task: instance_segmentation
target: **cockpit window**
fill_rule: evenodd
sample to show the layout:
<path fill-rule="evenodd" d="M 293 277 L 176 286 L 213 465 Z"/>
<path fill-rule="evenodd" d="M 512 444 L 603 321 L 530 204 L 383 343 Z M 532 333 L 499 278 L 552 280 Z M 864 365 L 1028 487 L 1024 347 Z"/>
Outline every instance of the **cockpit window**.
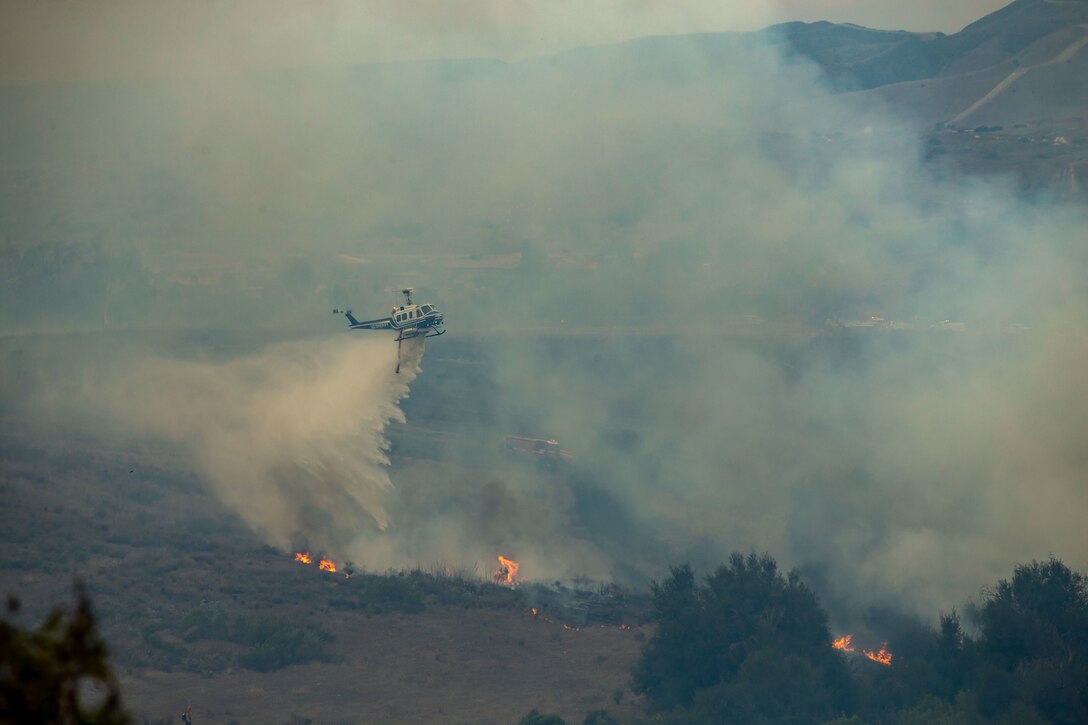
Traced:
<path fill-rule="evenodd" d="M 430 305 L 425 305 L 421 307 L 421 310 L 422 314 L 426 314 L 430 313 L 432 309 Z"/>

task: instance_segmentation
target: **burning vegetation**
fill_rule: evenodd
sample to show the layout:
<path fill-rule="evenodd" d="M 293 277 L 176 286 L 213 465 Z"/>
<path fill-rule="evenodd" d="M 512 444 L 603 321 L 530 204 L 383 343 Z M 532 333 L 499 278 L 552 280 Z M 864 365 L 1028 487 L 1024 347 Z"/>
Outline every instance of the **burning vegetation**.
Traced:
<path fill-rule="evenodd" d="M 318 561 L 318 570 L 334 573 L 338 570 L 334 562 L 323 558 Z M 313 558 L 309 552 L 296 552 L 294 555 L 294 560 L 307 565 L 312 565 L 314 562 Z"/>
<path fill-rule="evenodd" d="M 852 645 L 852 635 L 848 634 L 833 641 L 832 647 L 839 650 L 850 653 L 855 652 L 855 649 Z"/>
<path fill-rule="evenodd" d="M 493 578 L 496 583 L 511 586 L 516 586 L 519 582 L 515 581 L 520 565 L 515 561 L 500 555 L 497 558 L 500 565 L 493 573 Z"/>
<path fill-rule="evenodd" d="M 891 665 L 893 655 L 887 648 L 887 644 L 885 641 L 879 650 L 875 651 L 867 649 L 862 649 L 862 654 L 869 659 L 873 661 L 887 666 Z M 852 643 L 852 634 L 847 634 L 832 641 L 832 647 L 837 650 L 848 653 L 854 653 L 856 650 Z"/>
<path fill-rule="evenodd" d="M 887 650 L 887 646 L 885 642 L 878 651 L 875 652 L 871 650 L 863 650 L 863 654 L 872 661 L 888 666 L 890 666 L 892 661 L 892 653 Z"/>

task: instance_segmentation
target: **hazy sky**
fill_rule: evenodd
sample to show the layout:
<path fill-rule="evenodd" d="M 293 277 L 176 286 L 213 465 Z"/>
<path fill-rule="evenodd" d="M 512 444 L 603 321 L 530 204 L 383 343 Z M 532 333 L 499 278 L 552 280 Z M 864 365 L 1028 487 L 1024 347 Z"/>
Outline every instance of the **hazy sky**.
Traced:
<path fill-rule="evenodd" d="M 468 0 L 445 2 L 434 0 L 315 0 L 311 2 L 264 0 L 169 2 L 162 0 L 105 0 L 93 2 L 5 0 L 0 11 L 0 83 L 158 76 L 395 59 L 478 56 L 513 59 L 581 45 L 612 42 L 642 35 L 755 29 L 786 20 L 851 22 L 878 28 L 952 32 L 1008 3 L 1004 0 L 918 0 L 908 3 L 897 0 L 745 0 L 729 3 L 693 0 L 665 4 L 643 0 Z"/>

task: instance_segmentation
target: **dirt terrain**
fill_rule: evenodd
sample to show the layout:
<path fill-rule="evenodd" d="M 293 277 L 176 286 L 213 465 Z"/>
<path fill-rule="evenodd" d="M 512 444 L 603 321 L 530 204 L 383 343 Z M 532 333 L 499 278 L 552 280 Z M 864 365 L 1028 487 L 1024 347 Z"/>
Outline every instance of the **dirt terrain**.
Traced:
<path fill-rule="evenodd" d="M 579 723 L 587 711 L 606 708 L 621 720 L 636 716 L 639 703 L 627 687 L 629 672 L 648 633 L 644 626 L 622 622 L 622 605 L 575 628 L 562 622 L 573 621 L 550 590 L 509 589 L 487 582 L 485 574 L 416 571 L 385 576 L 323 572 L 264 545 L 219 505 L 187 471 L 183 458 L 172 460 L 170 451 L 120 447 L 19 434 L 20 422 L 7 419 L 0 448 L 0 496 L 5 514 L 0 551 L 0 590 L 22 598 L 21 623 L 34 624 L 52 605 L 71 602 L 72 577 L 80 577 L 91 591 L 128 706 L 142 722 L 176 722 L 189 705 L 196 723 L 246 723 L 514 722 L 534 707 Z M 534 615 L 527 603 L 539 594 L 543 599 Z"/>
<path fill-rule="evenodd" d="M 588 710 L 608 709 L 614 716 L 627 719 L 637 714 L 636 701 L 627 687 L 628 671 L 645 636 L 641 629 L 622 630 L 602 627 L 571 630 L 522 610 L 472 610 L 438 606 L 418 614 L 395 614 L 373 617 L 345 615 L 327 617 L 322 624 L 337 635 L 331 651 L 343 659 L 335 664 L 315 663 L 288 667 L 265 675 L 238 668 L 210 678 L 195 673 L 140 670 L 124 675 L 123 686 L 129 706 L 153 721 L 182 711 L 185 704 L 192 703 L 197 722 L 290 722 L 307 718 L 320 723 L 514 723 L 532 708 L 560 714 L 571 722 L 580 722 Z"/>

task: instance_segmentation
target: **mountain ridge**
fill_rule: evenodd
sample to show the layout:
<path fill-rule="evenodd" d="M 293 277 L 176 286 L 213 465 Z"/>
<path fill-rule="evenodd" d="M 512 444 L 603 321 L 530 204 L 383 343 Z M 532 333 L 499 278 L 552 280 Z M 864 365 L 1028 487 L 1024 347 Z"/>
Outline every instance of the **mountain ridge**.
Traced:
<path fill-rule="evenodd" d="M 767 35 L 781 34 L 792 52 L 810 58 L 822 68 L 836 89 L 842 91 L 863 90 L 906 81 L 954 75 L 983 69 L 1012 58 L 1046 36 L 1077 24 L 1088 23 L 1088 3 L 1084 0 L 1016 0 L 1009 5 L 981 18 L 954 34 L 875 30 L 852 24 L 836 24 L 823 21 L 812 23 L 782 23 L 757 32 Z M 865 57 L 850 57 L 859 53 L 859 45 L 864 45 Z"/>

